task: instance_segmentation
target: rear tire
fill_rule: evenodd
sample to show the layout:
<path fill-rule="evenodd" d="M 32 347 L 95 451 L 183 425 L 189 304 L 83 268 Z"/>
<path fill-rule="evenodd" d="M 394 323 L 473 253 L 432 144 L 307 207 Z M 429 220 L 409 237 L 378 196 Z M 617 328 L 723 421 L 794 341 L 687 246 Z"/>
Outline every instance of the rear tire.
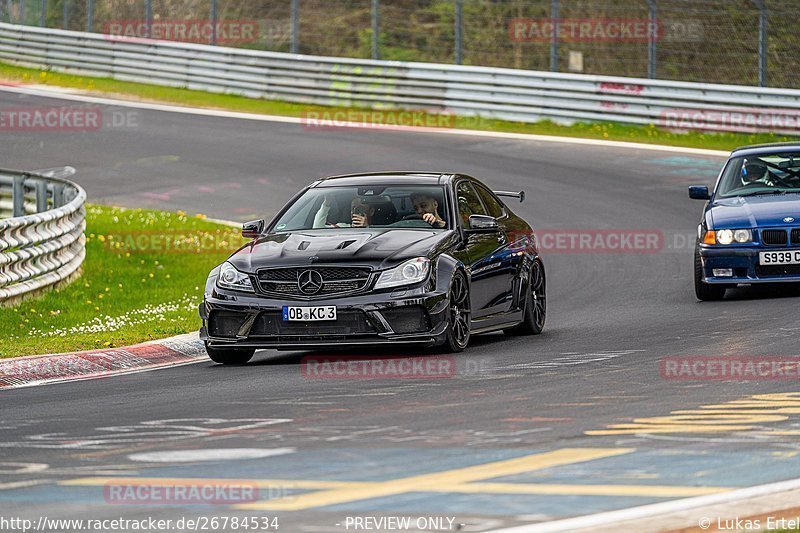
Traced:
<path fill-rule="evenodd" d="M 522 322 L 518 325 L 511 328 L 504 329 L 504 333 L 512 336 L 521 335 L 537 335 L 541 333 L 544 327 L 546 316 L 546 279 L 544 267 L 541 262 L 537 260 L 532 264 L 529 275 L 525 300 L 524 317 Z"/>
<path fill-rule="evenodd" d="M 471 314 L 469 288 L 465 274 L 459 270 L 453 274 L 448 300 L 448 324 L 445 340 L 441 349 L 446 353 L 454 353 L 461 352 L 468 344 L 470 336 L 470 322 Z"/>
<path fill-rule="evenodd" d="M 718 301 L 723 299 L 726 291 L 726 285 L 714 285 L 708 284 L 703 281 L 703 273 L 701 257 L 700 258 L 699 250 L 696 247 L 694 259 L 694 282 L 696 297 L 702 301 Z"/>
<path fill-rule="evenodd" d="M 244 365 L 252 358 L 255 352 L 255 349 L 223 349 L 211 348 L 206 342 L 205 347 L 206 351 L 212 361 L 225 365 Z"/>

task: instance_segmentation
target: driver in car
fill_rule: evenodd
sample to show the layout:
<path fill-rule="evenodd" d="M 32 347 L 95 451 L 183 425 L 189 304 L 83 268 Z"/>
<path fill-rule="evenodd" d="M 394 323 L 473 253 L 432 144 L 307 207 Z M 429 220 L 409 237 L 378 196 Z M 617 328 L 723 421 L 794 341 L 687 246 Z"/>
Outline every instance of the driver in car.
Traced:
<path fill-rule="evenodd" d="M 327 221 L 331 206 L 331 200 L 329 196 L 325 195 L 323 202 L 314 217 L 313 228 L 336 227 L 368 227 L 375 212 L 374 207 L 368 204 L 364 198 L 356 197 L 351 201 L 351 223 L 338 223 L 328 224 Z"/>
<path fill-rule="evenodd" d="M 439 204 L 434 198 L 427 194 L 423 193 L 414 193 L 410 195 L 410 197 L 414 208 L 417 213 L 422 219 L 433 227 L 440 228 L 444 228 L 446 224 L 443 218 L 439 215 L 438 210 Z"/>
<path fill-rule="evenodd" d="M 766 165 L 759 161 L 755 161 L 751 162 L 745 159 L 741 173 L 741 182 L 744 187 L 751 184 L 763 184 L 767 186 L 776 186 L 775 182 L 771 179 L 771 175 Z"/>

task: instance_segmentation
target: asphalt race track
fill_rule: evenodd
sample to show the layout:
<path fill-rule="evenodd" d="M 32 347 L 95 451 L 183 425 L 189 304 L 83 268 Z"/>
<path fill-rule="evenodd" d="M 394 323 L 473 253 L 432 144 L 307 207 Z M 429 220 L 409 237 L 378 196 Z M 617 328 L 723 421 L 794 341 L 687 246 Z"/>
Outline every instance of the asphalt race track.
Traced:
<path fill-rule="evenodd" d="M 201 212 L 213 217 L 242 220 L 271 215 L 299 188 L 320 175 L 385 169 L 458 171 L 481 177 L 496 189 L 527 190 L 526 203 L 509 205 L 539 230 L 661 232 L 659 249 L 621 253 L 569 253 L 567 249 L 546 251 L 549 313 L 544 334 L 531 338 L 510 338 L 499 334 L 473 338 L 469 350 L 455 357 L 458 371 L 444 379 L 310 379 L 300 372 L 302 353 L 262 351 L 245 367 L 221 367 L 210 362 L 119 377 L 0 392 L 0 507 L 5 516 L 67 518 L 242 516 L 278 516 L 281 531 L 346 532 L 347 517 L 383 516 L 450 517 L 466 531 L 482 531 L 630 507 L 800 477 L 800 414 L 753 411 L 758 394 L 774 402 L 799 389 L 792 380 L 676 380 L 662 374 L 660 360 L 670 356 L 798 355 L 797 294 L 785 289 L 737 289 L 719 303 L 698 303 L 692 289 L 692 239 L 703 204 L 687 199 L 687 184 L 713 184 L 721 158 L 663 152 L 447 135 L 365 130 L 306 129 L 299 125 L 139 110 L 135 126 L 81 133 L 0 132 L 0 167 L 26 169 L 73 165 L 92 202 Z M 261 500 L 237 505 L 137 505 L 115 502 L 108 489 L 144 477 L 152 484 L 179 484 L 194 480 L 232 479 L 261 487 Z M 0 107 L 68 105 L 60 100 L 0 93 Z"/>

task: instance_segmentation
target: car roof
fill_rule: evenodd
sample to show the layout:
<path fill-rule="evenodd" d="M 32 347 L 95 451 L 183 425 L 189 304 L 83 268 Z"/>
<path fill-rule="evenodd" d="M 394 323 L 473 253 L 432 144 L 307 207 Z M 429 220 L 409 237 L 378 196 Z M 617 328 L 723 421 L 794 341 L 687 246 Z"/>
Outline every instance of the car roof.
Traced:
<path fill-rule="evenodd" d="M 745 146 L 737 148 L 732 152 L 731 156 L 740 156 L 755 155 L 780 151 L 796 151 L 800 152 L 800 142 L 779 142 L 775 143 L 762 144 Z"/>
<path fill-rule="evenodd" d="M 447 183 L 455 176 L 451 173 L 434 172 L 420 171 L 386 171 L 382 172 L 376 172 L 340 175 L 325 177 L 318 180 L 311 187 L 355 186 L 362 185 L 373 185 L 377 183 L 386 184 L 441 185 Z"/>

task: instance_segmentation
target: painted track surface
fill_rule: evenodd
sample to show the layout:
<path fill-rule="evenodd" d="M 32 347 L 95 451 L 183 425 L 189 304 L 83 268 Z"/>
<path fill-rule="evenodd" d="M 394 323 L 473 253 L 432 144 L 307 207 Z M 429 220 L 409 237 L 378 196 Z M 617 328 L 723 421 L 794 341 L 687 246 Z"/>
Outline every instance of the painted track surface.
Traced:
<path fill-rule="evenodd" d="M 438 169 L 476 174 L 497 189 L 526 189 L 528 201 L 511 207 L 541 230 L 662 230 L 666 239 L 659 253 L 547 254 L 549 315 L 545 334 L 535 338 L 479 337 L 457 358 L 459 373 L 444 380 L 369 380 L 306 379 L 300 372 L 301 353 L 260 352 L 247 367 L 224 368 L 207 362 L 143 374 L 0 392 L 0 507 L 5 515 L 39 517 L 45 507 L 50 516 L 87 518 L 240 515 L 279 516 L 283 531 L 344 531 L 345 517 L 372 515 L 448 516 L 476 531 L 611 510 L 800 476 L 798 415 L 749 406 L 749 414 L 729 401 L 798 390 L 792 381 L 676 381 L 662 378 L 658 361 L 674 355 L 797 355 L 796 297 L 787 292 L 738 290 L 722 303 L 697 303 L 691 287 L 692 248 L 685 243 L 694 232 L 701 205 L 686 198 L 686 184 L 712 183 L 721 161 L 717 158 L 558 144 L 394 132 L 307 130 L 298 125 L 137 111 L 138 127 L 82 133 L 0 132 L 1 166 L 34 169 L 69 164 L 79 169 L 80 182 L 94 201 L 205 213 L 218 218 L 247 219 L 271 214 L 300 187 L 319 175 L 382 169 Z M 109 487 L 132 485 L 135 477 L 161 478 L 160 485 L 186 483 L 185 478 L 261 480 L 260 502 L 251 506 L 120 504 L 109 497 Z M 193 449 L 279 449 L 280 455 L 237 460 L 197 457 Z M 0 93 L 0 107 L 62 105 L 59 100 Z M 694 425 L 674 411 L 691 411 L 711 405 L 737 419 L 692 414 Z M 186 450 L 184 457 L 136 454 Z M 698 419 L 707 429 L 697 433 Z"/>

